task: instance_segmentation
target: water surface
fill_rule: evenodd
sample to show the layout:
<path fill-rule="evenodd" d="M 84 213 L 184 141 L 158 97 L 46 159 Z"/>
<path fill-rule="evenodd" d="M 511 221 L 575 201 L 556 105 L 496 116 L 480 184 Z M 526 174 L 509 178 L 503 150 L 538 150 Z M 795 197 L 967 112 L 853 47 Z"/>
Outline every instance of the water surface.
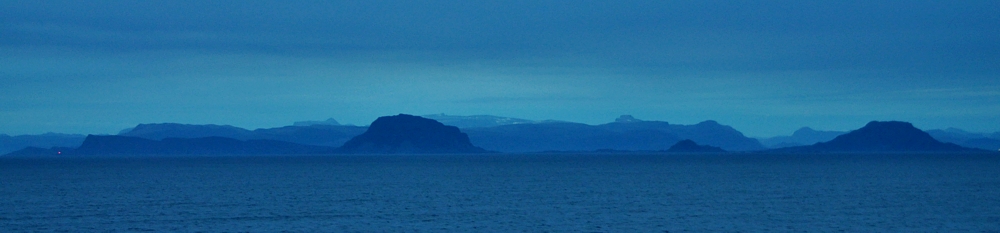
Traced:
<path fill-rule="evenodd" d="M 45 231 L 199 231 L 224 232 L 321 231 L 557 231 L 579 232 L 800 231 L 902 231 L 1000 231 L 1000 156 L 993 154 L 843 154 L 815 155 L 732 154 L 710 155 L 616 154 L 593 155 L 547 154 L 543 155 L 452 155 L 196 158 L 74 159 L 0 159 L 0 232 Z"/>

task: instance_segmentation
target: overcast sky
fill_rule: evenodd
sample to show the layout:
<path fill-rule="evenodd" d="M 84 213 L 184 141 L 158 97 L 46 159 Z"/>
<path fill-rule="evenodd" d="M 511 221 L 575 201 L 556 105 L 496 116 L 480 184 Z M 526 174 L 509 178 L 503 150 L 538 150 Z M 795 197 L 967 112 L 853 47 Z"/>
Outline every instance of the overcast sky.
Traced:
<path fill-rule="evenodd" d="M 1000 132 L 1000 1 L 848 1 L 620 1 L 474 1 L 458 0 L 436 1 L 185 1 L 65 1 L 0 1 L 0 133 L 12 135 L 50 132 L 108 134 L 141 123 L 227 124 L 251 129 L 289 125 L 295 121 L 334 118 L 343 123 L 366 125 L 379 116 L 401 114 L 497 115 L 537 120 L 554 119 L 594 124 L 606 123 L 625 113 L 640 119 L 689 124 L 713 119 L 752 136 L 786 135 L 803 125 L 823 130 L 853 130 L 872 120 L 903 120 L 925 129 L 956 127 L 976 132 Z"/>

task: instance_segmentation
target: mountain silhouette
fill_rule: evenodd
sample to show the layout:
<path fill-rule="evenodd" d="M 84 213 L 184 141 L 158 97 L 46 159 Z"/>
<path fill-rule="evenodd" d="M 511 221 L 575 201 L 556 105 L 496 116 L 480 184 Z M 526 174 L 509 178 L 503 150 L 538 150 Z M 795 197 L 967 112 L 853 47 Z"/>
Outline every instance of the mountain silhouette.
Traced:
<path fill-rule="evenodd" d="M 162 140 L 155 140 L 142 138 L 110 135 L 106 136 L 94 135 L 88 135 L 80 147 L 74 149 L 68 148 L 61 148 L 43 149 L 35 147 L 30 147 L 8 154 L 8 156 L 60 156 L 71 157 L 94 156 L 195 156 L 238 155 L 290 155 L 313 154 L 329 154 L 335 152 L 335 148 L 318 146 L 304 145 L 286 142 L 267 140 L 250 140 L 244 141 L 230 138 L 216 137 L 194 138 L 166 138 Z"/>
<path fill-rule="evenodd" d="M 736 151 L 759 150 L 765 148 L 755 139 L 749 138 L 731 127 L 720 124 L 714 121 L 707 121 L 694 125 L 677 125 L 662 121 L 644 121 L 625 114 L 611 123 L 600 125 L 590 125 L 578 123 L 553 121 L 528 124 L 505 125 L 493 127 L 471 128 L 463 129 L 473 143 L 488 150 L 506 152 L 579 151 L 613 150 L 626 151 L 658 151 L 667 150 L 676 143 L 686 138 L 727 150 Z"/>
<path fill-rule="evenodd" d="M 400 114 L 395 116 L 384 116 L 377 119 L 369 126 L 366 132 L 353 138 L 345 143 L 338 151 L 344 153 L 375 154 L 411 154 L 434 153 L 482 153 L 487 151 L 471 144 L 467 135 L 454 126 L 447 126 L 437 121 L 413 115 Z"/>
<path fill-rule="evenodd" d="M 120 136 L 135 137 L 156 140 L 161 140 L 167 138 L 192 138 L 215 137 L 221 137 L 245 140 L 251 139 L 253 132 L 249 130 L 229 125 L 212 125 L 214 124 L 202 125 L 180 124 L 174 123 L 159 123 L 155 124 L 140 124 L 128 131 L 120 134 Z"/>
<path fill-rule="evenodd" d="M 767 147 L 772 148 L 779 148 L 796 146 L 811 145 L 819 142 L 823 142 L 831 140 L 840 135 L 847 133 L 840 131 L 821 131 L 806 127 L 802 127 L 789 136 L 781 136 L 759 139 L 760 142 Z"/>
<path fill-rule="evenodd" d="M 345 125 L 315 124 L 307 126 L 290 126 L 251 130 L 225 125 L 198 125 L 167 123 L 157 124 L 140 124 L 130 130 L 121 133 L 118 135 L 158 140 L 169 138 L 189 138 L 222 137 L 243 140 L 269 140 L 290 142 L 299 144 L 332 147 L 339 147 L 355 136 L 359 135 L 365 131 L 365 127 Z"/>
<path fill-rule="evenodd" d="M 522 119 L 487 115 L 458 116 L 454 115 L 436 114 L 424 115 L 422 117 L 438 121 L 446 125 L 455 126 L 462 129 L 467 128 L 488 127 L 492 127 L 504 125 L 525 124 L 535 123 L 534 121 Z"/>
<path fill-rule="evenodd" d="M 717 147 L 703 145 L 699 145 L 693 141 L 688 139 L 680 141 L 675 144 L 668 149 L 667 152 L 683 152 L 688 153 L 703 152 L 701 153 L 708 152 L 726 152 L 722 149 Z"/>
<path fill-rule="evenodd" d="M 250 139 L 267 140 L 282 141 L 295 143 L 299 144 L 332 147 L 339 147 L 352 138 L 365 132 L 368 128 L 359 126 L 347 125 L 312 125 L 310 126 L 288 126 L 275 128 L 259 129 L 253 130 Z"/>
<path fill-rule="evenodd" d="M 341 125 L 340 123 L 333 118 L 328 118 L 327 120 L 321 121 L 302 121 L 294 122 L 292 126 L 304 126 L 323 125 L 330 125 L 337 126 Z"/>
<path fill-rule="evenodd" d="M 939 141 L 953 143 L 965 147 L 976 148 L 994 151 L 1000 149 L 1000 139 L 992 138 L 989 135 L 969 132 L 955 128 L 950 128 L 942 130 L 926 130 L 930 135 Z"/>
<path fill-rule="evenodd" d="M 63 147 L 77 147 L 82 143 L 86 136 L 87 135 L 74 134 L 44 133 L 46 134 L 32 135 L 25 135 L 9 136 L 4 134 L 0 134 L 0 155 L 30 147 L 40 148 Z"/>
<path fill-rule="evenodd" d="M 916 128 L 911 123 L 895 121 L 872 121 L 861 128 L 836 137 L 832 141 L 818 143 L 808 146 L 793 147 L 771 150 L 782 152 L 946 152 L 977 151 L 974 149 L 967 148 L 951 143 L 943 143 L 936 140 L 927 133 Z"/>

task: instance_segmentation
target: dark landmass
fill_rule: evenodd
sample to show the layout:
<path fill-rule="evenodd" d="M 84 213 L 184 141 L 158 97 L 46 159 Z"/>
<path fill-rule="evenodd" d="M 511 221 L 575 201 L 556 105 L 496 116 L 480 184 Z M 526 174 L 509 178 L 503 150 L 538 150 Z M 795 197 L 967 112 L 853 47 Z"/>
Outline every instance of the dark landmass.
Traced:
<path fill-rule="evenodd" d="M 820 142 L 829 141 L 842 134 L 847 133 L 840 131 L 819 131 L 808 127 L 804 127 L 797 130 L 790 136 L 782 136 L 760 139 L 760 142 L 765 146 L 769 148 L 779 148 L 796 146 L 811 145 Z"/>
<path fill-rule="evenodd" d="M 705 145 L 699 145 L 693 141 L 688 139 L 678 142 L 669 148 L 667 152 L 699 153 L 718 152 L 724 152 L 726 151 L 718 147 L 709 146 Z"/>
<path fill-rule="evenodd" d="M 294 122 L 292 126 L 305 126 L 324 125 L 328 125 L 337 126 L 342 125 L 333 118 L 328 118 L 327 120 L 321 121 L 302 121 Z"/>
<path fill-rule="evenodd" d="M 403 114 L 393 116 L 380 117 L 371 124 L 366 132 L 351 139 L 340 148 L 338 152 L 361 154 L 414 154 L 437 153 L 485 153 L 484 149 L 474 146 L 469 140 L 467 135 L 454 126 L 447 126 L 437 121 L 421 117 Z"/>
<path fill-rule="evenodd" d="M 976 148 L 993 151 L 1000 150 L 1000 139 L 990 138 L 991 135 L 975 133 L 971 133 L 960 129 L 952 128 L 941 130 L 928 130 L 927 132 L 936 139 L 943 142 L 953 143 L 965 147 Z"/>
<path fill-rule="evenodd" d="M 453 126 L 464 129 L 465 128 L 488 127 L 492 127 L 504 125 L 525 124 L 537 123 L 530 120 L 514 118 L 485 115 L 459 116 L 440 114 L 433 114 L 431 115 L 425 115 L 421 117 L 435 120 L 443 124 Z"/>
<path fill-rule="evenodd" d="M 748 138 L 731 127 L 719 124 L 714 121 L 707 121 L 694 125 L 675 125 L 660 121 L 644 121 L 625 115 L 611 123 L 600 125 L 593 125 L 565 122 L 545 122 L 464 129 L 474 144 L 491 151 L 512 152 L 516 153 L 554 151 L 594 151 L 602 149 L 628 151 L 660 151 L 667 150 L 676 143 L 686 138 L 732 151 L 744 151 L 759 150 L 764 148 L 756 139 Z"/>
<path fill-rule="evenodd" d="M 975 149 L 967 148 L 951 143 L 943 143 L 936 140 L 927 133 L 916 128 L 911 124 L 906 122 L 892 121 L 883 122 L 873 121 L 861 128 L 839 136 L 830 141 L 818 143 L 808 146 L 793 147 L 770 150 L 768 152 L 964 152 L 981 151 Z"/>
<path fill-rule="evenodd" d="M 60 147 L 77 147 L 84 141 L 85 135 L 73 134 L 45 133 L 47 134 L 33 135 L 25 135 L 9 136 L 4 134 L 0 134 L 0 154 L 4 154 L 29 147 L 43 148 Z"/>
<path fill-rule="evenodd" d="M 216 137 L 232 138 L 239 140 L 269 140 L 290 142 L 300 144 L 333 147 L 339 147 L 352 138 L 364 132 L 367 128 L 356 126 L 315 124 L 308 126 L 287 126 L 283 127 L 251 130 L 225 125 L 196 125 L 169 123 L 159 124 L 141 124 L 130 130 L 118 135 L 156 140 L 161 140 L 167 138 L 193 138 Z"/>
<path fill-rule="evenodd" d="M 335 152 L 335 148 L 328 147 L 304 145 L 286 142 L 267 140 L 251 140 L 245 141 L 229 138 L 216 137 L 194 138 L 166 138 L 162 140 L 155 140 L 142 138 L 122 136 L 108 136 L 88 135 L 80 147 L 74 149 L 68 148 L 58 148 L 46 149 L 31 147 L 5 155 L 10 157 L 29 156 L 37 157 L 42 156 L 49 157 L 53 156 L 74 157 L 99 156 L 206 156 L 227 155 L 288 155 L 327 154 Z"/>

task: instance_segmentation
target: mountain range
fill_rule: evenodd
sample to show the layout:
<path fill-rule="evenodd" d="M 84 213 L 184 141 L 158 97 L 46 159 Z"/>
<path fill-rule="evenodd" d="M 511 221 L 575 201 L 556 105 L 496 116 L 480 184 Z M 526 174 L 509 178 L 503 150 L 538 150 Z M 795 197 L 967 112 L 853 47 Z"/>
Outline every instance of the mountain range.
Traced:
<path fill-rule="evenodd" d="M 802 127 L 789 136 L 779 136 L 775 137 L 758 139 L 763 145 L 769 148 L 778 148 L 798 146 L 809 145 L 834 139 L 834 138 L 847 132 L 840 131 L 823 131 L 815 130 L 809 127 Z"/>
<path fill-rule="evenodd" d="M 473 144 L 488 150 L 506 152 L 571 151 L 618 150 L 635 151 L 655 151 L 666 150 L 678 142 L 689 138 L 699 143 L 722 148 L 729 151 L 747 151 L 765 149 L 756 139 L 749 138 L 731 127 L 720 124 L 714 121 L 706 121 L 693 125 L 679 125 L 661 121 L 642 121 L 626 115 L 619 118 L 614 122 L 598 125 L 564 122 L 544 122 L 529 124 L 515 124 L 490 127 L 464 128 Z"/>
<path fill-rule="evenodd" d="M 692 125 L 681 125 L 660 121 L 643 121 L 626 114 L 610 123 L 595 125 L 557 121 L 532 121 L 521 119 L 481 115 L 475 116 L 454 116 L 438 114 L 420 117 L 403 115 L 413 117 L 407 124 L 434 126 L 426 129 L 430 133 L 420 137 L 440 137 L 450 135 L 448 141 L 463 145 L 440 152 L 467 152 L 490 151 L 512 153 L 555 151 L 668 151 L 682 141 L 690 140 L 689 144 L 728 151 L 766 151 L 767 147 L 782 147 L 800 151 L 841 151 L 836 148 L 852 137 L 862 139 L 846 142 L 846 147 L 859 146 L 857 150 L 904 150 L 899 147 L 865 148 L 862 142 L 881 137 L 914 139 L 915 134 L 925 144 L 938 140 L 970 147 L 995 151 L 997 147 L 990 148 L 996 140 L 984 134 L 974 134 L 955 129 L 921 131 L 910 125 L 889 124 L 899 127 L 854 132 L 819 131 L 806 127 L 798 130 L 790 136 L 761 139 L 765 144 L 744 135 L 731 127 L 711 120 Z M 432 153 L 442 148 L 420 149 L 411 144 L 432 143 L 423 139 L 415 139 L 405 143 L 384 141 L 380 143 L 378 138 L 388 139 L 387 133 L 401 133 L 364 126 L 340 125 L 334 119 L 324 121 L 300 122 L 291 126 L 251 130 L 225 125 L 194 125 L 170 123 L 141 124 L 113 136 L 90 136 L 57 134 L 10 136 L 0 135 L 0 142 L 21 141 L 4 145 L 36 147 L 22 152 L 49 154 L 79 147 L 75 154 L 86 154 L 95 143 L 108 140 L 121 139 L 139 146 L 132 149 L 178 147 L 178 150 L 164 149 L 157 153 L 177 154 L 248 153 L 273 153 L 283 151 L 301 153 L 323 152 L 338 148 L 337 153 Z M 364 150 L 349 141 L 360 138 L 374 138 Z M 254 143 L 273 146 L 279 149 L 239 149 Z M 200 151 L 192 147 L 220 144 L 218 149 Z M 966 146 L 974 142 L 982 142 L 983 146 Z M 313 146 L 322 148 L 303 149 L 298 146 Z M 864 129 L 881 125 L 869 123 Z M 460 127 L 442 123 L 442 121 L 464 126 Z M 849 135 L 869 135 L 864 137 L 856 136 L 840 138 Z M 122 138 L 144 139 L 131 141 Z M 899 132 L 875 134 L 884 131 Z M 916 147 L 916 151 L 929 149 Z M 406 127 L 406 124 L 393 127 Z"/>
<path fill-rule="evenodd" d="M 81 145 L 87 135 L 74 134 L 44 133 L 46 134 L 32 135 L 23 135 L 11 136 L 3 134 L 0 134 L 0 154 L 4 154 L 29 147 L 43 148 L 60 147 L 77 147 Z"/>

